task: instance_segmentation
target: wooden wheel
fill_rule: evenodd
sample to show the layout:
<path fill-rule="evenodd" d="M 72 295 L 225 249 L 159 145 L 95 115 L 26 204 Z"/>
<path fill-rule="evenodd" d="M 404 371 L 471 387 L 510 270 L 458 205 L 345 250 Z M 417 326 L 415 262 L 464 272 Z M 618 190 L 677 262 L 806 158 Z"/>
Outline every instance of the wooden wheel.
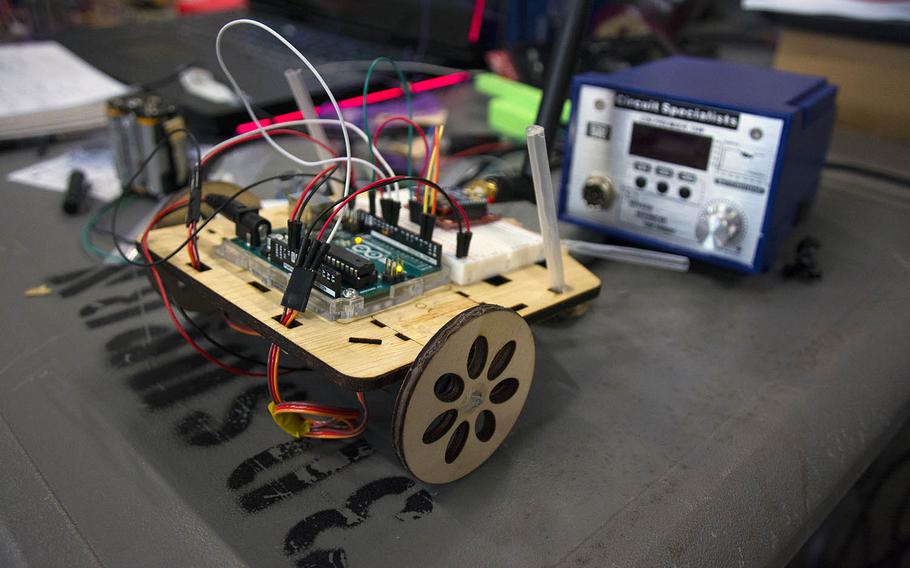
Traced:
<path fill-rule="evenodd" d="M 407 373 L 397 397 L 393 421 L 393 439 L 398 457 L 406 469 L 417 478 L 428 483 L 447 483 L 467 475 L 490 457 L 511 430 L 523 407 L 532 382 L 535 360 L 534 340 L 527 322 L 514 311 L 496 305 L 484 304 L 466 310 L 448 322 L 431 338 Z"/>

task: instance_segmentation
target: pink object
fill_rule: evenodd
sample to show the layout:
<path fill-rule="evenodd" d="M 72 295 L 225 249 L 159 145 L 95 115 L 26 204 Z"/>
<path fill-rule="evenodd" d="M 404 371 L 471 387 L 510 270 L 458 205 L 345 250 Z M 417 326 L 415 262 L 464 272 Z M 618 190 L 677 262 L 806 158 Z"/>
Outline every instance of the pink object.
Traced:
<path fill-rule="evenodd" d="M 178 14 L 182 15 L 193 14 L 197 14 L 244 9 L 247 7 L 247 0 L 178 0 L 175 7 Z"/>
<path fill-rule="evenodd" d="M 411 84 L 411 92 L 415 94 L 447 87 L 470 80 L 471 76 L 466 70 L 416 82 Z M 403 96 L 404 92 L 401 88 L 396 87 L 369 93 L 366 97 L 367 104 L 371 104 L 390 100 Z M 296 111 L 277 116 L 272 119 L 263 118 L 259 121 L 263 127 L 304 118 L 301 112 Z M 354 108 L 363 105 L 364 99 L 363 95 L 338 101 L 340 109 Z M 236 127 L 236 133 L 241 134 L 255 130 L 257 126 L 255 122 L 242 123 Z M 325 103 L 316 108 L 316 116 L 325 116 L 331 114 L 332 108 L 329 103 Z"/>
<path fill-rule="evenodd" d="M 475 0 L 472 16 L 470 24 L 468 38 L 470 43 L 477 43 L 479 39 L 485 6 L 485 0 Z"/>

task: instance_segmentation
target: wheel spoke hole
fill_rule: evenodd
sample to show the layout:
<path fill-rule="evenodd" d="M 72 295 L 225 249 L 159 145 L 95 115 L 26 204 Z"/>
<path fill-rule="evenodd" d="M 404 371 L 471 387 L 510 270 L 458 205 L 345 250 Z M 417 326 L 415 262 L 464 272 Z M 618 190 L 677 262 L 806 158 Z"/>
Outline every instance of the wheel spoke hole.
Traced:
<path fill-rule="evenodd" d="M 496 354 L 492 360 L 487 376 L 488 380 L 494 380 L 498 378 L 510 363 L 515 352 L 516 348 L 516 342 L 513 340 L 509 340 Z"/>
<path fill-rule="evenodd" d="M 482 335 L 476 338 L 471 347 L 468 356 L 467 366 L 468 374 L 471 379 L 476 379 L 481 373 L 486 364 L 488 352 L 488 340 Z"/>
<path fill-rule="evenodd" d="M 462 394 L 464 390 L 464 383 L 461 377 L 454 373 L 447 373 L 440 376 L 437 380 L 434 386 L 434 391 L 435 395 L 440 401 L 448 403 L 456 401 Z"/>
<path fill-rule="evenodd" d="M 497 384 L 492 390 L 489 395 L 489 400 L 495 404 L 501 404 L 507 401 L 517 392 L 519 385 L 519 381 L 514 378 L 508 378 Z"/>
<path fill-rule="evenodd" d="M 475 436 L 482 442 L 487 442 L 492 438 L 496 427 L 494 414 L 489 410 L 484 410 L 475 418 Z"/>
<path fill-rule="evenodd" d="M 457 411 L 454 409 L 450 409 L 437 416 L 427 427 L 423 435 L 422 441 L 426 444 L 431 444 L 437 441 L 449 432 L 457 417 Z"/>
<path fill-rule="evenodd" d="M 470 427 L 468 421 L 462 421 L 455 430 L 447 445 L 445 453 L 445 460 L 447 464 L 451 464 L 459 457 L 463 450 L 468 437 Z"/>

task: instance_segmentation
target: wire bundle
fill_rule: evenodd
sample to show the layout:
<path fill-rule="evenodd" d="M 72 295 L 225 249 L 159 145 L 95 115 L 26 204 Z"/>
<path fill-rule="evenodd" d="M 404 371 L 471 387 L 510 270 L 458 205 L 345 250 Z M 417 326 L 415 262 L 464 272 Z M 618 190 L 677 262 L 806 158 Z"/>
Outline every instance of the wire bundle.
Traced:
<path fill-rule="evenodd" d="M 440 147 L 445 125 L 441 125 L 434 130 L 434 138 L 432 154 L 429 163 L 427 177 L 438 185 L 440 160 Z M 425 190 L 423 198 L 423 213 L 436 215 L 436 199 L 437 193 L 434 189 L 432 193 L 432 199 Z"/>
<path fill-rule="evenodd" d="M 301 218 L 309 202 L 338 170 L 341 163 L 345 164 L 343 195 L 310 222 L 305 238 L 298 238 L 297 265 L 312 271 L 318 270 L 322 259 L 340 224 L 339 213 L 359 196 L 391 187 L 397 190 L 402 183 L 411 183 L 415 188 L 422 188 L 425 212 L 429 206 L 435 211 L 436 197 L 440 192 L 458 212 L 459 236 L 470 240 L 470 222 L 460 204 L 438 185 L 439 147 L 444 127 L 436 128 L 432 150 L 422 128 L 413 121 L 409 85 L 395 63 L 387 58 L 377 58 L 369 68 L 364 86 L 365 94 L 374 68 L 380 62 L 390 63 L 397 74 L 408 103 L 408 116 L 394 116 L 386 119 L 370 134 L 365 107 L 362 129 L 344 119 L 334 96 L 322 78 L 305 57 L 275 31 L 254 20 L 236 20 L 225 25 L 218 34 L 216 49 L 219 63 L 258 128 L 254 131 L 224 140 L 202 155 L 198 143 L 191 133 L 181 130 L 170 133 L 185 132 L 196 146 L 196 167 L 189 197 L 172 201 L 161 208 L 142 233 L 138 247 L 144 261 L 134 260 L 124 251 L 116 237 L 116 222 L 119 208 L 130 194 L 126 192 L 108 207 L 101 210 L 89 226 L 110 209 L 112 213 L 111 228 L 116 250 L 127 263 L 149 269 L 172 322 L 183 339 L 206 360 L 235 375 L 267 378 L 271 402 L 269 409 L 276 423 L 294 436 L 331 439 L 347 438 L 359 435 L 366 427 L 368 411 L 364 394 L 357 391 L 358 409 L 341 408 L 300 401 L 286 401 L 281 397 L 278 381 L 280 375 L 302 368 L 291 369 L 280 367 L 281 348 L 274 342 L 270 346 L 264 372 L 246 370 L 224 363 L 201 346 L 186 332 L 176 315 L 157 267 L 170 260 L 185 247 L 192 267 L 202 268 L 197 236 L 211 220 L 242 194 L 267 182 L 302 177 L 311 178 L 301 193 L 289 217 L 289 230 L 294 222 L 299 233 Z M 270 126 L 263 126 L 223 60 L 221 49 L 222 36 L 230 28 L 242 24 L 251 25 L 265 30 L 284 44 L 310 69 L 324 89 L 336 112 L 337 119 L 306 118 Z M 240 145 L 262 138 L 277 151 L 301 166 L 325 166 L 316 174 L 300 172 L 267 177 L 240 189 L 224 201 L 203 219 L 199 208 L 205 168 L 219 155 Z M 397 121 L 408 126 L 408 176 L 397 176 L 373 143 L 386 126 Z M 177 248 L 164 256 L 154 257 L 148 245 L 149 234 L 167 215 L 187 208 L 187 237 Z M 320 146 L 331 154 L 331 158 L 310 162 L 287 151 L 273 140 L 273 136 L 302 138 Z M 312 124 L 340 127 L 345 151 L 341 157 L 329 147 L 295 128 Z M 411 175 L 413 131 L 418 133 L 425 150 L 420 176 Z M 349 131 L 366 141 L 370 159 L 366 160 L 352 156 Z M 354 190 L 354 164 L 368 167 L 373 182 Z M 279 322 L 289 328 L 296 322 L 300 314 L 298 310 L 286 308 Z M 256 330 L 238 324 L 224 314 L 229 328 L 247 335 L 259 335 Z M 151 153 L 133 176 L 134 181 L 166 142 L 167 137 Z M 222 351 L 233 353 L 207 335 L 201 334 Z M 188 322 L 203 332 L 178 306 Z M 254 363 L 263 362 L 235 354 Z M 319 226 L 315 239 L 310 238 Z M 433 190 L 431 200 L 427 188 Z"/>

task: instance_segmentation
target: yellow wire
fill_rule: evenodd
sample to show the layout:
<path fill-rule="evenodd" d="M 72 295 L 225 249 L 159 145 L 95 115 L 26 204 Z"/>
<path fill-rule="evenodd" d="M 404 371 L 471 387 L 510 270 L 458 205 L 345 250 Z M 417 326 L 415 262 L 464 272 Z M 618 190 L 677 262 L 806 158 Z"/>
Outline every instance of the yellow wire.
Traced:
<path fill-rule="evenodd" d="M 427 170 L 427 176 L 432 182 L 435 163 L 435 159 L 437 154 L 436 151 L 438 144 L 439 127 L 434 131 L 433 148 L 431 152 Z M 423 194 L 423 213 L 426 214 L 429 209 L 429 194 L 425 185 L 424 187 Z"/>
<path fill-rule="evenodd" d="M 439 158 L 441 141 L 444 133 L 445 124 L 442 124 L 437 130 L 435 138 L 436 138 L 434 146 L 433 175 L 432 180 L 438 184 L 439 174 L 439 166 L 440 160 Z M 436 214 L 437 191 L 434 188 L 432 199 L 432 214 Z"/>

